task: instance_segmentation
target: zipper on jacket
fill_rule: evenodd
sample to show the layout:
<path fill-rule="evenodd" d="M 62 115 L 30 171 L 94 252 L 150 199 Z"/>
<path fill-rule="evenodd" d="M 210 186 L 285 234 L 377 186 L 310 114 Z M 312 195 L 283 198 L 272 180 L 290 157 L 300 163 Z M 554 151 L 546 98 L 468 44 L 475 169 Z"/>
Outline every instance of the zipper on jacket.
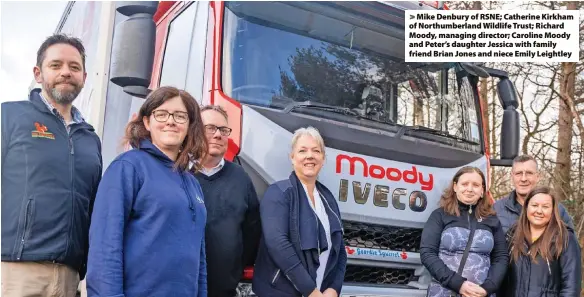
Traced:
<path fill-rule="evenodd" d="M 300 291 L 294 283 L 295 282 L 292 282 L 292 281 L 288 275 L 287 274 L 285 275 L 286 277 L 290 282 L 291 283 L 292 283 L 292 284 L 297 291 Z"/>
<path fill-rule="evenodd" d="M 30 206 L 32 199 L 29 199 L 27 202 L 25 210 L 24 227 L 23 233 L 22 234 L 20 248 L 18 253 L 17 260 L 21 260 L 20 259 L 22 256 L 23 251 L 25 242 L 25 238 L 27 231 L 29 223 L 30 210 Z"/>
<path fill-rule="evenodd" d="M 303 250 L 302 243 L 300 236 L 300 220 L 298 220 L 297 224 L 298 230 L 297 234 L 298 242 L 300 246 L 301 250 Z M 300 213 L 299 205 L 298 206 L 298 210 L 297 217 L 299 218 L 299 211 Z M 296 201 L 298 204 L 300 203 L 297 199 Z"/>
<path fill-rule="evenodd" d="M 342 222 L 338 215 L 334 212 L 330 206 L 330 205 L 323 195 L 319 193 L 319 194 L 322 199 L 330 210 L 335 216 L 339 222 L 341 229 L 342 234 L 344 235 L 344 230 Z M 323 280 L 329 276 L 329 274 L 326 274 L 326 266 L 325 268 L 325 275 L 323 275 Z M 332 249 L 332 247 L 329 247 L 329 249 Z M 331 240 L 331 245 L 332 243 L 332 238 Z M 343 240 L 342 238 L 341 240 Z M 330 274 L 330 271 L 329 272 Z"/>
<path fill-rule="evenodd" d="M 74 224 L 75 202 L 76 197 L 75 193 L 74 172 L 74 166 L 75 168 L 74 159 L 74 146 L 73 142 L 72 137 L 75 131 L 73 130 L 69 130 L 65 125 L 65 129 L 67 134 L 70 154 L 69 155 L 70 174 L 71 188 L 71 204 L 70 225 L 69 223 L 67 242 L 66 249 L 66 253 L 68 256 L 72 238 L 72 232 Z"/>
<path fill-rule="evenodd" d="M 316 200 L 314 201 L 314 205 L 313 214 L 315 215 L 316 227 L 317 246 L 317 248 L 319 257 L 321 253 L 320 250 L 319 234 L 319 230 L 318 226 L 319 222 L 318 216 L 316 212 Z M 316 199 L 316 197 L 312 197 L 315 199 Z"/>
<path fill-rule="evenodd" d="M 318 216 L 314 210 L 314 212 L 316 220 L 316 228 L 317 244 L 318 253 L 319 257 L 321 253 L 320 250 L 319 233 L 319 229 L 318 227 L 319 225 L 319 221 Z"/>
<path fill-rule="evenodd" d="M 72 139 L 72 137 L 73 136 L 69 135 L 69 144 L 70 154 L 73 155 L 74 155 L 74 147 Z"/>
<path fill-rule="evenodd" d="M 341 227 L 342 234 L 344 235 L 344 230 L 343 225 L 341 220 L 338 216 L 332 209 L 329 204 L 323 196 L 319 193 L 320 197 L 321 195 L 322 200 L 324 200 L 328 208 L 330 209 L 331 213 L 333 213 L 339 222 L 339 223 Z"/>
<path fill-rule="evenodd" d="M 281 270 L 279 269 L 278 269 L 275 274 L 272 280 L 272 284 L 273 286 L 276 281 L 278 277 Z"/>
<path fill-rule="evenodd" d="M 320 257 L 321 251 L 320 252 L 319 229 L 318 227 L 319 225 L 319 220 L 318 215 L 316 212 L 316 197 L 314 197 L 315 201 L 314 202 L 314 207 L 313 212 L 315 216 L 316 224 L 316 228 L 317 246 L 318 254 Z"/>

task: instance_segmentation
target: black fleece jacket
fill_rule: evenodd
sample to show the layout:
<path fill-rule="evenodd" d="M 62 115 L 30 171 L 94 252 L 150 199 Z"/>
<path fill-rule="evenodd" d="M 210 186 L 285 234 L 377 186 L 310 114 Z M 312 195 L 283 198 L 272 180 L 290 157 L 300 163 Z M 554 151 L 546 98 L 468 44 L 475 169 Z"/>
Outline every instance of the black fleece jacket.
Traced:
<path fill-rule="evenodd" d="M 464 281 L 468 280 L 480 285 L 490 294 L 495 293 L 503 280 L 509 260 L 505 236 L 500 223 L 496 215 L 491 215 L 485 218 L 477 218 L 475 214 L 475 206 L 472 206 L 472 215 L 469 211 L 469 206 L 459 203 L 460 216 L 450 215 L 442 208 L 436 209 L 430 216 L 422 232 L 420 253 L 422 263 L 429 271 L 433 278 L 445 288 L 452 290 L 458 293 Z M 457 271 L 469 237 L 470 224 L 475 224 L 476 228 L 473 241 L 465 267 L 461 276 Z M 485 254 L 490 261 L 487 276 L 480 276 L 485 269 L 484 264 L 489 262 L 484 260 Z"/>

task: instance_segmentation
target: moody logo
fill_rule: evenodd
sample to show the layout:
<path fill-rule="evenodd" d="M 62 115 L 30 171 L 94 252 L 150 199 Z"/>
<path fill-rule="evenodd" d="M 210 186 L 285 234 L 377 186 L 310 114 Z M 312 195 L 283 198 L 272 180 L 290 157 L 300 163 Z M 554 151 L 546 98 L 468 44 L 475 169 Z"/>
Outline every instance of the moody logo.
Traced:
<path fill-rule="evenodd" d="M 353 157 L 342 154 L 338 154 L 336 160 L 336 173 L 341 173 L 343 161 L 347 161 L 343 163 L 348 163 L 350 175 L 360 175 L 377 179 L 385 179 L 398 182 L 401 181 L 411 184 L 419 184 L 422 190 L 429 191 L 434 188 L 434 180 L 432 174 L 425 174 L 419 171 L 416 166 L 412 166 L 412 170 L 406 170 L 402 171 L 397 168 L 379 166 L 381 165 L 369 164 L 364 158 L 358 157 Z M 356 172 L 356 164 L 359 163 L 364 170 L 361 172 Z"/>

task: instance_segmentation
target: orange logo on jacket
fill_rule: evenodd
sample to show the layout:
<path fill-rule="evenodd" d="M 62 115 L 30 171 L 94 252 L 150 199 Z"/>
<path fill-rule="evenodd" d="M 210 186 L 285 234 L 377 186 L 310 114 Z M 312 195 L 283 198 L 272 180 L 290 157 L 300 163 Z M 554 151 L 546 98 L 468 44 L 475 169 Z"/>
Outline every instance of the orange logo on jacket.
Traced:
<path fill-rule="evenodd" d="M 38 122 L 36 122 L 34 123 L 35 127 L 35 130 L 32 131 L 32 137 L 39 138 L 55 139 L 54 133 L 48 132 L 48 128 L 42 124 Z"/>

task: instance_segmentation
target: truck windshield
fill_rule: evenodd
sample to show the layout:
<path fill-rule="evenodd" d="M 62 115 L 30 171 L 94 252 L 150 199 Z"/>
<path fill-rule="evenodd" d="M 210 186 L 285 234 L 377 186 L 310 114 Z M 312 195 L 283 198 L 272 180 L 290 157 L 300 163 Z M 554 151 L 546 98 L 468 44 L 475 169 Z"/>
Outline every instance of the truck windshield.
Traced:
<path fill-rule="evenodd" d="M 480 143 L 477 101 L 473 92 L 473 87 L 465 73 L 454 64 L 437 64 L 405 63 L 403 59 L 404 41 L 403 36 L 391 36 L 284 3 L 258 2 L 226 2 L 223 32 L 222 88 L 225 94 L 245 104 L 296 112 L 306 112 L 314 104 L 299 105 L 295 109 L 288 108 L 298 102 L 308 102 L 316 104 L 320 111 L 319 115 L 326 117 L 326 113 L 334 113 L 334 119 L 359 117 L 359 123 L 375 122 L 384 126 L 409 126 L 427 128 L 416 130 L 427 132 L 431 129 L 471 142 Z"/>

